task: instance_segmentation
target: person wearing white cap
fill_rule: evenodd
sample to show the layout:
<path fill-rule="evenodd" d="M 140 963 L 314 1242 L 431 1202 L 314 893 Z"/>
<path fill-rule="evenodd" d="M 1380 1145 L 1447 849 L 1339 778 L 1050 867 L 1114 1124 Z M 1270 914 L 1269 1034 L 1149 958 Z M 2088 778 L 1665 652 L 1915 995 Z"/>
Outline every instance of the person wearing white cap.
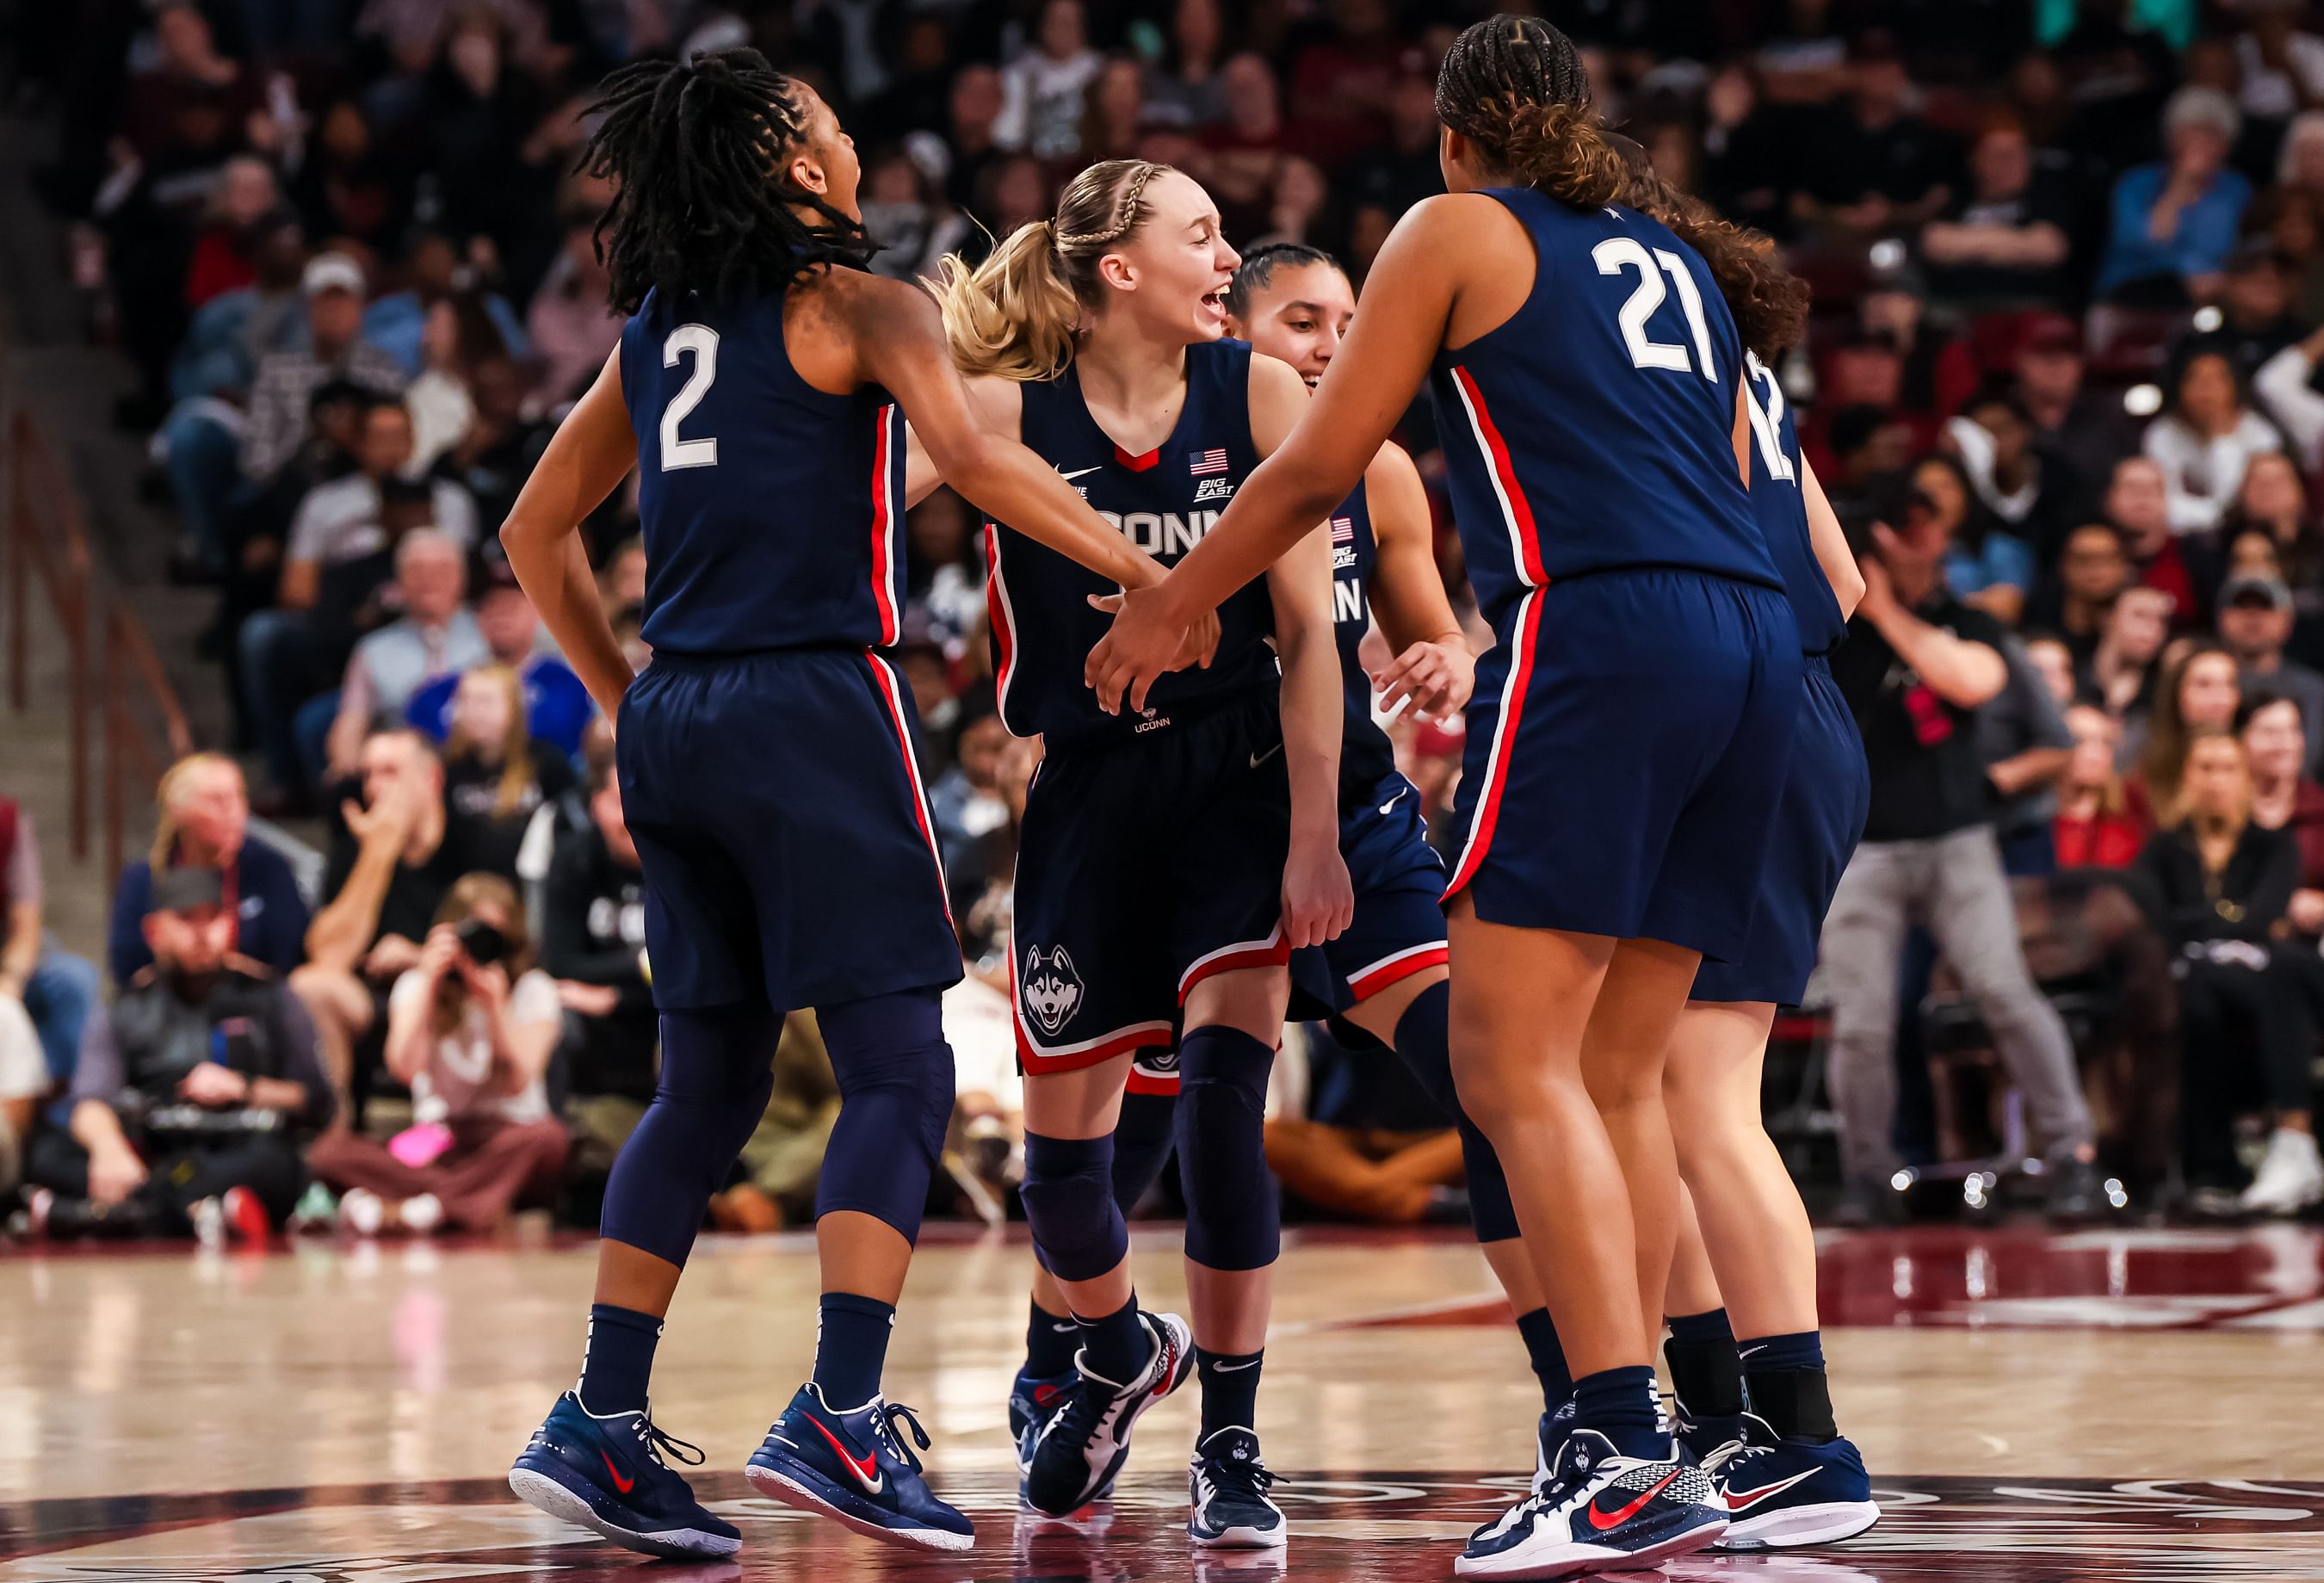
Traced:
<path fill-rule="evenodd" d="M 2127 170 L 2116 182 L 2112 198 L 2110 229 L 2097 282 L 2098 297 L 2133 306 L 2174 307 L 2216 295 L 2224 264 L 2237 238 L 2239 222 L 2251 196 L 2250 183 L 2226 162 L 2241 128 L 2241 115 L 2231 98 L 2216 89 L 2190 86 L 2172 95 L 2163 115 L 2167 158 Z"/>
<path fill-rule="evenodd" d="M 366 282 L 362 266 L 347 253 L 321 253 L 306 265 L 300 282 L 307 303 L 308 346 L 271 354 L 261 362 L 253 390 L 240 457 L 244 477 L 261 483 L 272 480 L 292 457 L 308 435 L 309 401 L 315 391 L 331 379 L 343 378 L 387 394 L 400 392 L 405 382 L 401 365 L 386 352 L 360 339 Z"/>

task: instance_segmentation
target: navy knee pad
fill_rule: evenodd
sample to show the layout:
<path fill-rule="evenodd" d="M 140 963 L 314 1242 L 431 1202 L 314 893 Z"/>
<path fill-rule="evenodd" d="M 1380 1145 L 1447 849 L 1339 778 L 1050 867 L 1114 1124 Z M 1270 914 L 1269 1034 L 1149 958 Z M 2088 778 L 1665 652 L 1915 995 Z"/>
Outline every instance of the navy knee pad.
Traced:
<path fill-rule="evenodd" d="M 954 1061 L 942 1031 L 940 991 L 925 988 L 817 1008 L 818 1023 L 843 1100 L 818 1178 L 817 1215 L 847 1210 L 872 1215 L 914 1241 L 921 1222 L 931 1173 L 943 1148 L 954 1098 Z"/>
<path fill-rule="evenodd" d="M 1025 1138 L 1025 1177 L 1020 1192 L 1041 1265 L 1062 1281 L 1079 1282 L 1096 1279 L 1120 1265 L 1129 1252 L 1126 1225 L 1113 1192 L 1113 1140 L 1111 1136 L 1086 1139 L 1061 1139 L 1028 1132 Z"/>
<path fill-rule="evenodd" d="M 1264 1104 L 1274 1050 L 1258 1038 L 1230 1026 L 1208 1026 L 1187 1032 L 1181 1040 L 1181 1092 L 1176 1120 L 1177 1149 L 1187 1206 L 1185 1252 L 1189 1258 L 1212 1269 L 1254 1270 L 1274 1263 L 1279 1252 L 1279 1201 L 1277 1185 L 1263 1155 Z"/>
<path fill-rule="evenodd" d="M 1460 1135 L 1475 1233 L 1480 1244 L 1517 1238 L 1519 1229 L 1504 1173 L 1492 1145 L 1467 1117 L 1452 1078 L 1448 1044 L 1449 981 L 1439 981 L 1416 996 L 1397 1022 L 1394 1048 L 1422 1088 L 1456 1126 Z"/>
<path fill-rule="evenodd" d="M 654 1098 L 615 1160 L 604 1196 L 599 1233 L 682 1267 L 700 1227 L 709 1197 L 720 1188 L 763 1113 L 774 1083 L 771 1062 L 780 1035 L 780 1017 L 765 1008 L 724 1008 L 709 1010 L 665 1012 L 661 1017 L 661 1065 Z"/>
<path fill-rule="evenodd" d="M 1112 1191 L 1117 1204 L 1125 1219 L 1159 1177 L 1173 1148 L 1176 1094 L 1131 1092 L 1125 1093 L 1114 1137 L 1111 1171 Z"/>

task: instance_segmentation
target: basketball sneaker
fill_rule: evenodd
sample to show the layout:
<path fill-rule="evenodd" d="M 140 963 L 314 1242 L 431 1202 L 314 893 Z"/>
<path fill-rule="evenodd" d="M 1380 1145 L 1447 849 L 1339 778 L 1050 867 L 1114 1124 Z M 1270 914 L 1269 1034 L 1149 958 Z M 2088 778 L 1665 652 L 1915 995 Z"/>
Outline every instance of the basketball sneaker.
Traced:
<path fill-rule="evenodd" d="M 1778 1437 L 1766 1422 L 1746 1413 L 1741 1440 L 1720 1450 L 1705 1466 L 1730 1524 L 1715 1547 L 1725 1551 L 1757 1551 L 1836 1542 L 1867 1531 L 1880 1516 L 1858 1450 L 1845 1438 L 1821 1443 Z"/>
<path fill-rule="evenodd" d="M 1540 1418 L 1537 1428 L 1536 1461 L 1531 1487 L 1537 1493 L 1547 1482 L 1558 1451 L 1577 1422 L 1577 1408 L 1569 1396 L 1554 1413 L 1545 1413 Z"/>
<path fill-rule="evenodd" d="M 831 1408 L 813 1382 L 804 1385 L 747 1464 L 744 1476 L 759 1492 L 791 1506 L 831 1516 L 853 1532 L 901 1545 L 948 1551 L 969 1550 L 974 1531 L 969 1518 L 935 1496 L 923 1477 L 923 1464 L 896 1434 L 899 1421 L 909 1429 L 918 1449 L 928 1449 L 930 1439 L 909 1407 L 888 1404 L 877 1396 L 862 1406 L 842 1413 Z"/>
<path fill-rule="evenodd" d="M 1681 1459 L 1696 1466 L 1707 1465 L 1713 1456 L 1743 1438 L 1742 1414 L 1719 1415 L 1691 1413 L 1683 1402 L 1672 1396 L 1672 1427 Z"/>
<path fill-rule="evenodd" d="M 1113 1382 L 1089 1371 L 1084 1351 L 1074 1382 L 1056 1409 L 1036 1430 L 1019 1491 L 1027 1505 L 1056 1516 L 1070 1514 L 1109 1487 L 1127 1456 L 1132 1425 L 1142 1413 L 1182 1385 L 1194 1367 L 1191 1329 L 1180 1316 L 1141 1311 L 1139 1317 L 1154 1344 L 1147 1367 L 1129 1382 Z"/>
<path fill-rule="evenodd" d="M 1232 1427 L 1219 1429 L 1198 1445 L 1189 1467 L 1190 1502 L 1189 1535 L 1195 1547 L 1223 1549 L 1279 1549 L 1287 1542 L 1287 1527 L 1282 1512 L 1266 1495 L 1275 1477 L 1264 1468 L 1257 1435 L 1247 1428 Z"/>
<path fill-rule="evenodd" d="M 1474 1533 L 1454 1568 L 1458 1577 L 1507 1579 L 1552 1578 L 1580 1572 L 1644 1569 L 1711 1543 L 1728 1523 L 1709 1475 L 1674 1459 L 1648 1460 L 1624 1457 L 1598 1431 L 1576 1427 L 1559 1448 L 1546 1484 Z"/>
<path fill-rule="evenodd" d="M 691 1467 L 705 1460 L 700 1450 L 664 1433 L 643 1411 L 598 1416 L 589 1413 L 572 1391 L 564 1394 L 512 1467 L 508 1482 L 514 1495 L 540 1511 L 587 1528 L 631 1551 L 671 1559 L 731 1557 L 739 1548 L 739 1531 L 703 1508 L 685 1479 L 663 1460 L 664 1450 Z"/>
<path fill-rule="evenodd" d="M 1008 1404 L 1008 1418 L 1011 1440 L 1019 1447 L 1019 1466 L 1020 1475 L 1029 1456 L 1031 1433 L 1054 1413 L 1060 1400 L 1079 1379 L 1074 1371 L 1050 1376 L 1036 1376 L 1021 1369 L 1014 1377 Z"/>

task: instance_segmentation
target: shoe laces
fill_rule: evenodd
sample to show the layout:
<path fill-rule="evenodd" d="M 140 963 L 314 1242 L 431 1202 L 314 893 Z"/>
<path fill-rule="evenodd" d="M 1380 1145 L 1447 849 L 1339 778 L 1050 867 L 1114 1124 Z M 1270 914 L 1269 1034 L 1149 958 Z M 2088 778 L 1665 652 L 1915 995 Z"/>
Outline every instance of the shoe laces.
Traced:
<path fill-rule="evenodd" d="M 1706 1475 L 1729 1476 L 1746 1462 L 1768 1451 L 1771 1448 L 1738 1439 L 1723 1443 L 1702 1459 L 1702 1469 Z"/>
<path fill-rule="evenodd" d="M 1207 1456 L 1203 1459 L 1204 1475 L 1218 1492 L 1262 1499 L 1277 1478 L 1255 1455 L 1249 1458 Z"/>
<path fill-rule="evenodd" d="M 1084 1374 L 1067 1393 L 1065 1405 L 1058 1409 L 1047 1431 L 1041 1438 L 1044 1444 L 1054 1440 L 1061 1449 L 1069 1447 L 1077 1454 L 1086 1447 L 1098 1426 L 1118 1400 L 1115 1387 L 1109 1382 Z"/>
<path fill-rule="evenodd" d="M 647 1413 L 641 1413 L 638 1416 L 637 1431 L 639 1440 L 646 1445 L 648 1454 L 657 1465 L 667 1468 L 671 1459 L 687 1466 L 700 1466 L 706 1460 L 706 1455 L 700 1448 L 669 1434 L 652 1422 Z M 666 1450 L 669 1454 L 669 1460 L 662 1456 Z"/>
<path fill-rule="evenodd" d="M 924 1466 L 919 1457 L 904 1443 L 903 1438 L 897 1433 L 896 1425 L 899 1420 L 909 1431 L 912 1441 L 919 1450 L 930 1450 L 933 1441 L 914 1410 L 901 1404 L 881 1404 L 875 1412 L 874 1421 L 875 1431 L 886 1443 L 888 1450 L 915 1474 L 922 1473 Z"/>

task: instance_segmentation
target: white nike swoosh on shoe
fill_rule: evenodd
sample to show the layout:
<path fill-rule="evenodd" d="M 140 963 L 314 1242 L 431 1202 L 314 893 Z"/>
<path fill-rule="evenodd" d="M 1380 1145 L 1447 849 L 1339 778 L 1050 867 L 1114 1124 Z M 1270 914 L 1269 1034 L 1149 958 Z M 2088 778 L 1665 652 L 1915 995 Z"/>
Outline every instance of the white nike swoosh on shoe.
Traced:
<path fill-rule="evenodd" d="M 1059 469 L 1059 475 L 1064 479 L 1069 481 L 1100 470 L 1101 466 L 1091 466 L 1069 472 Z"/>

